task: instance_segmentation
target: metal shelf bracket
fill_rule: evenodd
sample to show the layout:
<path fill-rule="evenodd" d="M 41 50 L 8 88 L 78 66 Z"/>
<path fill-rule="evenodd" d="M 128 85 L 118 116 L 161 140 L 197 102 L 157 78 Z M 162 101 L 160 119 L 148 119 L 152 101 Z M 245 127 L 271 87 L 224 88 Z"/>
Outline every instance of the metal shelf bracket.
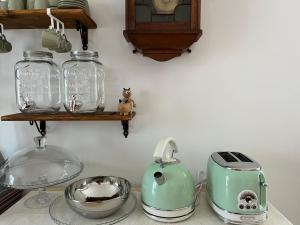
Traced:
<path fill-rule="evenodd" d="M 78 32 L 79 30 L 82 42 L 82 49 L 84 50 L 88 50 L 88 31 L 87 27 L 80 22 L 81 21 L 76 20 L 76 28 Z"/>
<path fill-rule="evenodd" d="M 32 127 L 35 123 L 35 125 L 39 133 L 43 136 L 45 136 L 47 132 L 46 131 L 46 121 L 39 121 L 39 126 L 37 121 L 29 121 L 29 122 Z"/>
<path fill-rule="evenodd" d="M 43 136 L 45 136 L 47 132 L 46 127 L 46 121 L 30 121 L 29 122 L 31 126 L 35 125 L 37 129 L 38 132 Z M 125 138 L 127 138 L 129 134 L 129 120 L 123 120 L 121 121 L 123 129 L 123 134 Z M 39 124 L 37 123 L 39 122 Z"/>
<path fill-rule="evenodd" d="M 127 120 L 123 120 L 121 121 L 123 128 L 123 134 L 125 137 L 126 139 L 128 137 L 129 133 L 129 121 Z"/>

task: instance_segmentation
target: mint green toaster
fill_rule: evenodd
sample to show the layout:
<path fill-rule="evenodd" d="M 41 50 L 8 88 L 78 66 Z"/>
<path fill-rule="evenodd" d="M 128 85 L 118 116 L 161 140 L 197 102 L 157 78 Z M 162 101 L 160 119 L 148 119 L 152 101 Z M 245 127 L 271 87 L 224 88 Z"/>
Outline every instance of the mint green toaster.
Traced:
<path fill-rule="evenodd" d="M 226 223 L 241 224 L 258 224 L 266 220 L 267 216 L 267 210 L 266 189 L 267 185 L 262 168 L 258 163 L 241 153 L 237 152 L 215 152 L 209 157 L 207 168 L 207 184 L 206 189 L 209 203 L 218 216 Z"/>

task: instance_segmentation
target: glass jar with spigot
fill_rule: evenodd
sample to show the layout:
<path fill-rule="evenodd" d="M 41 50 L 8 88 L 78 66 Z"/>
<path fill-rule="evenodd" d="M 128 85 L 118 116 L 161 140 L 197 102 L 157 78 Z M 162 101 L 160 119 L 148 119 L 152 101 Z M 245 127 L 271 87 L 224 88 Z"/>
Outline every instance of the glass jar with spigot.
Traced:
<path fill-rule="evenodd" d="M 15 75 L 16 97 L 17 105 L 20 111 L 24 113 L 54 113 L 58 112 L 61 106 L 61 91 L 60 84 L 61 76 L 59 68 L 53 61 L 53 57 L 52 53 L 48 52 L 36 51 L 25 51 L 23 55 L 24 56 L 24 60 L 17 62 L 15 66 Z"/>
<path fill-rule="evenodd" d="M 63 64 L 64 90 L 64 105 L 67 111 L 71 113 L 93 113 L 100 112 L 104 111 L 105 104 L 104 81 L 105 77 L 105 73 L 103 69 L 103 65 L 98 61 L 98 52 L 90 51 L 75 51 L 71 53 L 71 60 L 67 61 Z"/>

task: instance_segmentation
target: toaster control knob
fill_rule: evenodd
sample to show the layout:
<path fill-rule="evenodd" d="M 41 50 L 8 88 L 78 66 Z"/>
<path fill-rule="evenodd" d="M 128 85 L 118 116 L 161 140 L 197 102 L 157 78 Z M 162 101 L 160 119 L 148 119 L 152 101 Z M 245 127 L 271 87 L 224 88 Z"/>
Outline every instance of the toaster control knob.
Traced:
<path fill-rule="evenodd" d="M 242 205 L 239 205 L 240 210 L 241 209 L 244 209 L 244 205 L 240 204 Z"/>
<path fill-rule="evenodd" d="M 253 209 L 255 210 L 256 209 L 256 205 L 253 205 L 252 208 Z"/>
<path fill-rule="evenodd" d="M 245 207 L 249 210 L 251 207 L 248 205 Z"/>

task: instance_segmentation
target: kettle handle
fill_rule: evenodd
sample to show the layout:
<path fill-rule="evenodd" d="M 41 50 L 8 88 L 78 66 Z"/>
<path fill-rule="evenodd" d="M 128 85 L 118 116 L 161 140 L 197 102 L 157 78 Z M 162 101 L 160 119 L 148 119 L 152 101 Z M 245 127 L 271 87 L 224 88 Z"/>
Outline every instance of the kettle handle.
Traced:
<path fill-rule="evenodd" d="M 261 170 L 259 175 L 260 183 L 260 203 L 261 207 L 266 208 L 267 206 L 266 191 L 266 189 L 268 185 L 266 182 L 264 174 Z"/>
<path fill-rule="evenodd" d="M 162 139 L 157 145 L 155 149 L 154 155 L 153 155 L 155 159 L 159 160 L 162 162 L 175 162 L 176 160 L 177 159 L 173 158 L 173 153 L 177 153 L 178 151 L 177 145 L 176 144 L 174 138 L 170 137 L 169 137 Z M 168 143 L 171 147 L 171 150 L 167 148 Z"/>

